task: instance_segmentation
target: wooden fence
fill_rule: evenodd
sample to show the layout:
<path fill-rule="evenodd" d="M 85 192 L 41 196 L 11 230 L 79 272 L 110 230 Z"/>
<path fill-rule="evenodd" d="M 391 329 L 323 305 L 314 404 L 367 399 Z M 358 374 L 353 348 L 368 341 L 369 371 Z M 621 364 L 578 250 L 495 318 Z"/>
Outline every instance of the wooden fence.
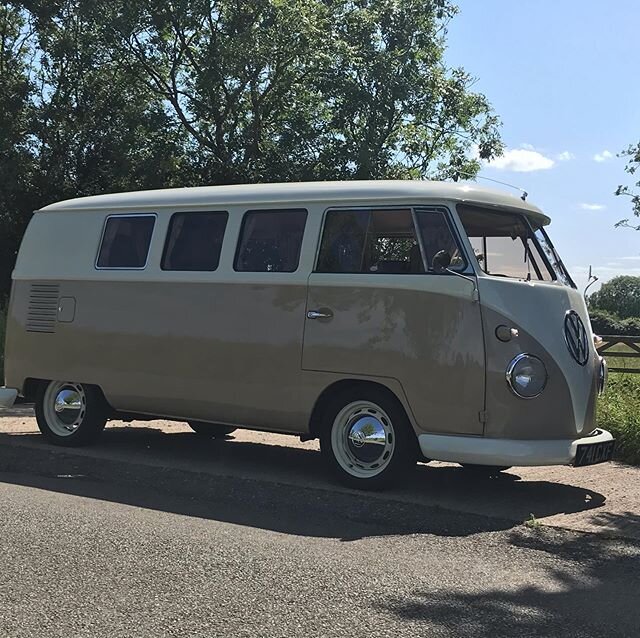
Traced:
<path fill-rule="evenodd" d="M 597 345 L 598 353 L 606 359 L 609 367 L 610 372 L 640 373 L 640 337 L 622 336 L 607 335 L 602 337 L 602 342 Z"/>

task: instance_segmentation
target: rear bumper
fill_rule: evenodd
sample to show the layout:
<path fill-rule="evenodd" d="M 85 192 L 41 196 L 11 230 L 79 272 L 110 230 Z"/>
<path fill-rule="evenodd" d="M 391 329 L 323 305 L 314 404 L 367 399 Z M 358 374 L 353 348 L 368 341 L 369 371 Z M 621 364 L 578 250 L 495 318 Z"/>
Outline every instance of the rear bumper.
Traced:
<path fill-rule="evenodd" d="M 12 407 L 17 397 L 18 393 L 17 389 L 2 387 L 0 390 L 0 408 L 8 408 Z"/>
<path fill-rule="evenodd" d="M 613 436 L 605 430 L 597 429 L 589 436 L 572 440 L 521 440 L 497 439 L 478 437 L 423 434 L 418 437 L 422 454 L 429 459 L 451 462 L 483 465 L 510 466 L 568 465 L 574 462 L 578 445 L 596 444 L 613 440 Z"/>

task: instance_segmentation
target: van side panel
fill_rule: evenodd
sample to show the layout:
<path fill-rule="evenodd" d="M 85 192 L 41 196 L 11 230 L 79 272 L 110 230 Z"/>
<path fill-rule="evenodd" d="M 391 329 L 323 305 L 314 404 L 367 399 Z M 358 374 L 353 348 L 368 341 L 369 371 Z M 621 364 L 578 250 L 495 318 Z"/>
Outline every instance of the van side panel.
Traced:
<path fill-rule="evenodd" d="M 263 286 L 257 284 L 125 282 L 75 281 L 61 284 L 60 295 L 74 295 L 76 302 L 76 315 L 73 323 L 56 323 L 54 334 L 24 331 L 30 283 L 18 281 L 13 320 L 23 328 L 11 331 L 22 336 L 15 345 L 20 361 L 11 372 L 14 377 L 20 367 L 29 375 L 50 379 L 67 379 L 99 384 L 112 405 L 118 409 L 258 425 L 299 428 L 301 413 L 294 410 L 295 396 L 291 391 L 299 377 L 306 285 Z"/>
<path fill-rule="evenodd" d="M 308 309 L 331 313 L 328 319 L 307 319 L 303 357 L 303 369 L 395 378 L 401 383 L 418 426 L 424 432 L 483 435 L 483 425 L 479 417 L 484 408 L 485 352 L 479 304 L 472 300 L 472 282 L 450 275 L 314 274 L 310 277 Z"/>

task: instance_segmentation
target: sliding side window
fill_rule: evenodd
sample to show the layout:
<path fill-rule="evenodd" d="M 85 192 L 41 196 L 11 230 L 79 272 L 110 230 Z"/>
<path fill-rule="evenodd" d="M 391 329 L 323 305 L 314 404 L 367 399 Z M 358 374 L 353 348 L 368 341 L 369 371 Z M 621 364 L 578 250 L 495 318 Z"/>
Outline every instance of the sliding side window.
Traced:
<path fill-rule="evenodd" d="M 298 269 L 299 260 L 307 213 L 305 209 L 294 209 L 292 210 L 274 210 L 248 211 L 244 216 L 238 244 L 234 266 L 236 271 L 252 272 L 293 272 Z"/>
<path fill-rule="evenodd" d="M 172 271 L 214 271 L 218 268 L 221 250 L 228 217 L 228 212 L 185 212 L 173 214 L 171 219 L 163 254 L 162 263 L 162 269 Z"/>

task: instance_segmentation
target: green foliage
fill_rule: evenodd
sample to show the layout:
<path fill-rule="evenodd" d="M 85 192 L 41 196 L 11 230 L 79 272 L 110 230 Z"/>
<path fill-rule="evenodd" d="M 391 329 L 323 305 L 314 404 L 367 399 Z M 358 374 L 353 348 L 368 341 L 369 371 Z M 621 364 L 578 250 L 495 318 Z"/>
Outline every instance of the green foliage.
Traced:
<path fill-rule="evenodd" d="M 108 20 L 113 43 L 131 63 L 141 66 L 156 94 L 166 100 L 200 152 L 212 182 L 226 182 L 442 176 L 474 176 L 479 167 L 469 151 L 475 143 L 482 158 L 490 158 L 501 152 L 497 119 L 484 96 L 470 91 L 474 80 L 461 69 L 448 69 L 443 60 L 446 26 L 457 10 L 446 0 L 289 0 L 257 0 L 251 4 L 225 0 L 192 0 L 158 4 L 149 0 L 132 3 L 123 1 L 109 6 L 119 17 Z"/>
<path fill-rule="evenodd" d="M 611 373 L 606 393 L 599 399 L 597 413 L 598 426 L 610 431 L 616 439 L 616 458 L 632 464 L 640 464 L 640 374 L 623 374 Z"/>
<path fill-rule="evenodd" d="M 592 328 L 595 334 L 602 335 L 633 336 L 640 336 L 640 318 L 636 317 L 632 317 L 620 320 L 618 316 L 603 310 L 593 309 L 589 310 Z"/>
<path fill-rule="evenodd" d="M 619 276 L 602 285 L 599 291 L 592 294 L 588 300 L 590 310 L 600 310 L 605 311 L 623 319 L 634 317 L 640 317 L 640 277 L 628 276 Z"/>
<path fill-rule="evenodd" d="M 0 8 L 0 292 L 6 293 L 19 242 L 33 210 L 54 201 L 89 194 L 160 187 L 242 182 L 375 178 L 473 177 L 480 167 L 470 151 L 474 148 L 486 160 L 501 152 L 497 118 L 484 95 L 471 91 L 474 80 L 462 68 L 449 69 L 444 60 L 446 29 L 457 10 L 448 0 L 258 0 L 249 3 L 226 0 L 181 0 L 159 3 L 148 0 L 34 0 L 5 2 Z"/>
<path fill-rule="evenodd" d="M 633 186 L 623 185 L 619 185 L 615 193 L 617 195 L 622 195 L 630 197 L 631 201 L 632 211 L 635 216 L 640 216 L 640 181 L 637 181 Z M 628 147 L 625 151 L 622 152 L 622 156 L 627 156 L 629 159 L 625 171 L 630 175 L 635 175 L 636 171 L 640 168 L 640 141 L 637 145 Z M 634 225 L 629 222 L 629 219 L 624 219 L 615 224 L 619 226 L 629 227 L 640 231 L 640 225 Z"/>
<path fill-rule="evenodd" d="M 28 218 L 26 212 L 35 202 L 32 191 L 35 156 L 30 135 L 31 105 L 30 100 L 34 87 L 28 75 L 28 56 L 30 48 L 24 34 L 28 27 L 24 13 L 11 4 L 1 4 L 0 9 L 0 296 L 8 291 L 8 279 L 15 259 L 16 249 Z"/>

